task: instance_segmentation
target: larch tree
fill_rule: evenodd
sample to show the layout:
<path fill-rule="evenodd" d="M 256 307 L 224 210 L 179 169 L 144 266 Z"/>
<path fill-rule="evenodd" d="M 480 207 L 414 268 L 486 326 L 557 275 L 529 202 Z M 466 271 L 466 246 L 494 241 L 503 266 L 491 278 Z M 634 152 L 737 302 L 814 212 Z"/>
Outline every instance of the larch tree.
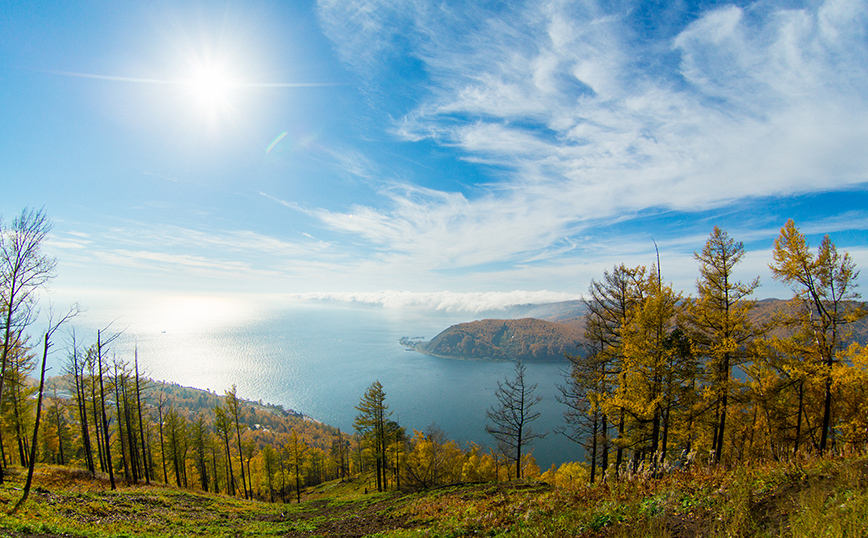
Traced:
<path fill-rule="evenodd" d="M 342 433 L 339 428 L 336 433 L 336 438 L 332 441 L 331 454 L 336 466 L 336 471 L 337 477 L 343 479 L 349 474 L 348 449 L 349 441 L 345 441 Z"/>
<path fill-rule="evenodd" d="M 167 397 L 165 393 L 165 389 L 161 388 L 158 398 L 158 403 L 156 408 L 157 412 L 159 432 L 160 446 L 161 462 L 163 474 L 163 482 L 168 484 L 167 468 L 166 463 L 165 434 L 165 415 L 164 408 L 167 402 Z"/>
<path fill-rule="evenodd" d="M 81 442 L 84 455 L 84 459 L 87 470 L 93 475 L 96 471 L 90 435 L 85 382 L 86 362 L 80 353 L 74 330 L 71 335 L 71 341 L 66 370 L 73 378 L 73 389 L 77 406 Z"/>
<path fill-rule="evenodd" d="M 235 385 L 232 385 L 231 389 L 226 391 L 225 395 L 226 399 L 226 407 L 232 419 L 236 436 L 236 440 L 239 452 L 239 458 L 241 470 L 242 487 L 245 499 L 249 498 L 244 462 L 243 449 L 241 439 L 241 416 L 240 401 L 237 396 L 237 389 Z"/>
<path fill-rule="evenodd" d="M 107 351 L 107 346 L 120 336 L 119 332 L 107 338 L 103 338 L 103 335 L 107 329 L 102 329 L 97 331 L 96 357 L 98 370 L 100 410 L 100 422 L 103 434 L 104 454 L 112 491 L 116 489 L 116 485 L 111 457 L 111 445 L 110 434 L 108 426 L 109 422 L 106 409 L 105 382 L 105 376 L 106 370 L 103 366 L 103 357 Z"/>
<path fill-rule="evenodd" d="M 515 365 L 515 378 L 498 381 L 495 396 L 498 402 L 485 413 L 489 423 L 484 427 L 488 434 L 494 437 L 505 456 L 515 462 L 516 479 L 520 479 L 522 474 L 521 463 L 523 449 L 531 444 L 534 439 L 545 437 L 545 433 L 538 433 L 533 430 L 530 424 L 541 416 L 534 408 L 542 399 L 534 393 L 538 385 L 528 383 L 526 379 L 526 368 L 523 362 L 517 361 Z"/>
<path fill-rule="evenodd" d="M 743 244 L 732 239 L 726 232 L 715 226 L 701 253 L 694 253 L 694 258 L 699 262 L 700 278 L 696 281 L 698 297 L 688 302 L 687 317 L 690 337 L 697 353 L 705 357 L 707 361 L 710 394 L 714 400 L 711 404 L 715 411 L 711 448 L 718 462 L 722 458 L 727 422 L 727 414 L 731 391 L 732 369 L 748 358 L 748 344 L 761 333 L 751 322 L 749 315 L 756 302 L 747 299 L 759 285 L 759 278 L 745 284 L 735 278 L 734 271 L 744 256 Z"/>
<path fill-rule="evenodd" d="M 37 399 L 35 416 L 31 442 L 30 445 L 30 453 L 27 476 L 23 490 L 22 496 L 14 506 L 13 511 L 15 511 L 27 500 L 30 490 L 34 473 L 37 448 L 38 435 L 39 431 L 45 382 L 46 366 L 49 350 L 52 345 L 51 339 L 53 335 L 61 325 L 69 320 L 78 313 L 78 307 L 75 306 L 57 322 L 49 319 L 49 327 L 43 337 L 43 350 L 39 384 L 37 392 Z"/>
<path fill-rule="evenodd" d="M 599 332 L 600 326 L 595 323 L 587 323 L 585 335 L 588 342 L 585 354 L 566 355 L 571 364 L 569 371 L 564 372 L 564 383 L 557 386 L 559 393 L 556 397 L 567 408 L 563 415 L 565 425 L 557 428 L 556 431 L 584 448 L 585 456 L 590 466 L 589 483 L 594 484 L 598 465 L 604 473 L 608 466 L 608 450 L 609 446 L 608 431 L 608 416 L 602 408 L 602 399 L 608 395 L 608 383 L 605 370 L 607 359 L 603 354 L 603 341 Z"/>
<path fill-rule="evenodd" d="M 628 412 L 633 421 L 633 428 L 629 435 L 622 436 L 622 442 L 627 442 L 634 450 L 634 467 L 645 452 L 649 453 L 659 461 L 665 454 L 671 420 L 670 412 L 677 399 L 675 388 L 678 384 L 673 375 L 677 368 L 680 355 L 670 344 L 670 335 L 676 328 L 675 323 L 681 298 L 669 285 L 662 285 L 659 271 L 651 269 L 643 285 L 642 299 L 636 304 L 629 320 L 622 329 L 623 361 L 620 390 L 615 401 Z"/>
<path fill-rule="evenodd" d="M 42 246 L 52 227 L 47 215 L 41 210 L 24 209 L 13 221 L 11 228 L 7 229 L 0 224 L 0 310 L 3 316 L 3 340 L 0 352 L 0 404 L 2 404 L 7 373 L 16 336 L 35 320 L 36 291 L 48 283 L 54 275 L 57 260 L 42 253 Z M 0 483 L 4 481 L 5 461 L 0 458 Z M 4 443 L 0 431 L 0 447 Z"/>
<path fill-rule="evenodd" d="M 586 358 L 580 370 L 600 373 L 599 382 L 594 390 L 600 407 L 599 428 L 600 437 L 601 463 L 604 470 L 608 468 L 610 444 L 609 424 L 617 428 L 615 466 L 617 473 L 623 461 L 628 416 L 625 409 L 616 403 L 623 390 L 624 362 L 623 335 L 624 329 L 636 311 L 636 307 L 643 299 L 646 268 L 642 265 L 632 268 L 622 264 L 610 271 L 605 271 L 602 280 L 592 280 L 585 304 L 588 310 L 586 317 L 586 339 L 596 351 Z"/>
<path fill-rule="evenodd" d="M 308 448 L 304 442 L 299 440 L 295 428 L 291 432 L 290 441 L 287 446 L 288 451 L 290 458 L 290 465 L 292 468 L 295 481 L 295 487 L 297 503 L 300 503 L 301 495 L 301 480 L 302 468 Z"/>
<path fill-rule="evenodd" d="M 141 444 L 144 476 L 147 484 L 149 485 L 151 480 L 151 468 L 149 462 L 149 447 L 146 441 L 146 433 L 143 416 L 141 399 L 142 387 L 138 356 L 138 349 L 136 345 L 134 358 L 135 357 L 134 369 L 135 373 L 135 391 L 137 415 L 139 425 L 139 429 Z M 207 491 L 207 487 L 203 488 Z"/>
<path fill-rule="evenodd" d="M 831 427 L 833 368 L 844 340 L 846 325 L 855 321 L 866 315 L 866 311 L 852 303 L 861 296 L 855 291 L 858 274 L 855 263 L 847 253 L 840 254 L 827 234 L 822 240 L 815 256 L 811 251 L 805 237 L 790 218 L 784 226 L 774 244 L 773 257 L 774 262 L 769 266 L 775 279 L 793 287 L 793 314 L 789 321 L 797 329 L 791 340 L 801 350 L 806 360 L 815 363 L 809 374 L 822 388 L 822 413 L 818 450 L 826 451 Z"/>
<path fill-rule="evenodd" d="M 262 451 L 263 470 L 268 491 L 269 502 L 274 502 L 274 483 L 273 479 L 277 464 L 277 459 L 278 455 L 270 443 L 263 446 Z"/>
<path fill-rule="evenodd" d="M 226 466 L 227 493 L 233 497 L 235 494 L 235 482 L 230 449 L 230 440 L 232 436 L 232 419 L 231 414 L 221 406 L 215 407 L 215 417 L 214 424 L 215 430 L 221 441 L 225 450 Z"/>
<path fill-rule="evenodd" d="M 200 413 L 195 422 L 193 422 L 190 432 L 196 470 L 199 476 L 200 484 L 203 491 L 209 491 L 209 479 L 207 461 L 207 452 L 211 441 L 204 415 Z"/>
<path fill-rule="evenodd" d="M 387 449 L 388 445 L 386 420 L 391 414 L 385 401 L 385 394 L 382 384 L 376 380 L 365 392 L 356 408 L 359 412 L 354 421 L 354 427 L 367 441 L 373 453 L 375 462 L 377 490 L 382 492 L 386 486 L 387 464 Z"/>

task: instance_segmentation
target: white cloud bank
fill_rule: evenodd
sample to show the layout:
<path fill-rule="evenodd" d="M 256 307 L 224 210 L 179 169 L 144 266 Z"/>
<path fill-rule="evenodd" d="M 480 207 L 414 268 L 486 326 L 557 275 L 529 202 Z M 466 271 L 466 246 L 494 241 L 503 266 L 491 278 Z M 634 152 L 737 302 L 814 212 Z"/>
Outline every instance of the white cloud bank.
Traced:
<path fill-rule="evenodd" d="M 388 290 L 374 292 L 332 293 L 308 293 L 288 296 L 306 300 L 336 301 L 350 303 L 361 303 L 382 306 L 388 308 L 418 308 L 449 312 L 466 312 L 475 313 L 505 309 L 513 306 L 551 303 L 581 299 L 579 295 L 545 290 L 535 291 L 528 291 L 461 293 L 445 291 L 441 292 L 415 292 Z"/>

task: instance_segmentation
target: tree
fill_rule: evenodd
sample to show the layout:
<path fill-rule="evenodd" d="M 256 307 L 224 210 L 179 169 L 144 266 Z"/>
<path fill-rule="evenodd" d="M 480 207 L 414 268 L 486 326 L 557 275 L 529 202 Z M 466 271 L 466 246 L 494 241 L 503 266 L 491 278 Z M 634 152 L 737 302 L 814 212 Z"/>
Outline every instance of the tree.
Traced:
<path fill-rule="evenodd" d="M 340 429 L 337 429 L 336 438 L 333 440 L 331 450 L 331 455 L 337 467 L 336 472 L 337 477 L 343 479 L 349 474 L 349 464 L 348 451 L 349 441 L 345 441 L 342 433 Z"/>
<path fill-rule="evenodd" d="M 209 480 L 207 468 L 207 449 L 211 441 L 210 434 L 206 424 L 204 415 L 200 414 L 197 419 L 193 424 L 190 432 L 196 469 L 199 475 L 201 487 L 203 491 L 209 491 Z"/>
<path fill-rule="evenodd" d="M 226 398 L 226 407 L 233 420 L 240 460 L 242 487 L 245 499 L 249 498 L 246 476 L 244 466 L 243 450 L 241 441 L 240 406 L 240 402 L 237 396 L 237 390 L 234 384 L 229 391 L 228 389 L 225 394 Z"/>
<path fill-rule="evenodd" d="M 592 347 L 589 353 L 574 356 L 566 355 L 572 364 L 570 370 L 564 373 L 565 383 L 557 387 L 560 394 L 555 397 L 568 408 L 563 414 L 565 425 L 555 430 L 584 448 L 586 457 L 590 465 L 589 483 L 594 484 L 596 477 L 596 470 L 599 462 L 604 473 L 608 466 L 608 423 L 606 413 L 602 411 L 601 401 L 607 394 L 601 349 Z M 598 448 L 601 455 L 598 459 Z"/>
<path fill-rule="evenodd" d="M 0 311 L 4 313 L 3 341 L 0 359 L 0 404 L 3 400 L 3 393 L 10 353 L 16 333 L 18 334 L 35 319 L 36 291 L 53 278 L 56 265 L 55 259 L 42 254 L 41 247 L 51 228 L 51 222 L 42 210 L 24 209 L 20 215 L 13 220 L 12 227 L 6 231 L 0 222 Z M 0 458 L 0 483 L 4 481 L 5 462 Z"/>
<path fill-rule="evenodd" d="M 104 438 L 104 445 L 106 464 L 109 474 L 111 490 L 115 490 L 116 486 L 113 467 L 111 459 L 111 448 L 110 435 L 108 427 L 108 418 L 106 410 L 106 403 L 104 381 L 103 357 L 106 346 L 118 337 L 119 332 L 107 339 L 103 340 L 102 335 L 106 329 L 97 331 L 96 357 L 97 356 L 100 396 L 101 418 L 101 425 Z"/>
<path fill-rule="evenodd" d="M 164 482 L 164 483 L 168 484 L 166 461 L 165 438 L 164 434 L 165 418 L 163 411 L 163 409 L 167 402 L 167 399 L 165 393 L 165 387 L 162 387 L 160 393 L 159 392 L 157 409 L 158 417 L 160 444 L 161 460 Z"/>
<path fill-rule="evenodd" d="M 642 266 L 631 268 L 621 264 L 610 271 L 605 271 L 601 281 L 592 280 L 589 289 L 589 298 L 585 301 L 588 311 L 586 318 L 586 339 L 594 350 L 579 368 L 588 372 L 598 372 L 600 376 L 594 390 L 600 407 L 598 431 L 600 436 L 601 464 L 604 470 L 608 468 L 610 442 L 609 437 L 609 425 L 613 420 L 617 421 L 616 456 L 615 467 L 616 473 L 622 466 L 627 424 L 627 413 L 623 406 L 617 404 L 620 394 L 624 389 L 624 348 L 623 343 L 624 329 L 630 322 L 644 296 L 646 267 Z"/>
<path fill-rule="evenodd" d="M 758 278 L 746 284 L 735 279 L 734 269 L 745 254 L 742 242 L 735 242 L 726 232 L 715 226 L 701 253 L 694 253 L 694 257 L 700 264 L 700 277 L 697 281 L 698 297 L 688 303 L 689 335 L 697 352 L 707 358 L 710 392 L 714 399 L 713 405 L 716 411 L 711 447 L 718 462 L 722 458 L 726 426 L 732 368 L 747 359 L 747 345 L 760 333 L 749 320 L 749 314 L 756 302 L 746 300 L 760 284 Z"/>
<path fill-rule="evenodd" d="M 823 386 L 823 413 L 821 421 L 821 436 L 818 447 L 822 451 L 826 451 L 831 422 L 833 369 L 836 362 L 836 353 L 842 349 L 845 325 L 866 316 L 866 311 L 851 304 L 861 296 L 854 290 L 859 272 L 849 254 L 840 255 L 828 235 L 823 238 L 815 257 L 811 252 L 805 237 L 790 218 L 784 226 L 774 244 L 773 256 L 774 262 L 770 265 L 774 278 L 792 286 L 794 295 L 792 301 L 794 314 L 787 321 L 797 329 L 791 341 L 814 366 L 807 374 Z"/>
<path fill-rule="evenodd" d="M 45 381 L 46 365 L 48 353 L 51 346 L 51 338 L 55 331 L 64 323 L 77 314 L 78 310 L 77 306 L 70 309 L 70 311 L 57 322 L 49 321 L 49 327 L 43 338 L 43 353 L 38 392 L 35 418 L 31 444 L 30 446 L 31 450 L 29 461 L 28 472 L 22 496 L 12 510 L 15 511 L 27 500 L 32 483 L 35 465 L 38 434 L 39 430 Z"/>
<path fill-rule="evenodd" d="M 138 350 L 136 345 L 135 354 L 135 388 L 136 402 L 142 451 L 143 468 L 146 484 L 150 485 L 151 475 L 151 469 L 149 463 L 149 448 L 146 442 L 146 434 L 144 426 L 141 399 L 141 387 L 138 357 Z M 203 489 L 207 492 L 207 485 Z"/>
<path fill-rule="evenodd" d="M 296 497 L 298 503 L 300 503 L 301 493 L 300 494 L 301 482 L 301 471 L 305 456 L 308 450 L 307 445 L 302 441 L 300 442 L 294 428 L 291 433 L 291 439 L 290 443 L 287 447 L 290 459 L 290 464 L 294 471 Z"/>
<path fill-rule="evenodd" d="M 535 439 L 544 437 L 545 434 L 535 433 L 529 424 L 541 416 L 539 412 L 533 411 L 533 407 L 541 401 L 541 397 L 533 395 L 537 384 L 528 385 L 525 378 L 525 364 L 518 360 L 515 365 L 515 378 L 497 382 L 497 388 L 495 395 L 498 403 L 487 411 L 486 415 L 489 421 L 485 428 L 487 432 L 495 438 L 504 455 L 515 462 L 516 478 L 521 479 L 521 469 L 522 449 Z"/>
<path fill-rule="evenodd" d="M 80 437 L 83 449 L 86 467 L 93 476 L 96 470 L 93 455 L 92 445 L 90 437 L 89 422 L 87 411 L 87 403 L 85 383 L 86 362 L 79 355 L 79 348 L 76 342 L 75 334 L 73 330 L 71 337 L 72 338 L 70 354 L 68 358 L 67 371 L 73 375 L 73 385 L 77 406 L 80 429 Z"/>
<path fill-rule="evenodd" d="M 232 422 L 231 413 L 227 411 L 222 407 L 219 406 L 215 408 L 215 418 L 214 425 L 216 433 L 223 442 L 227 465 L 227 469 L 226 473 L 227 479 L 227 491 L 229 495 L 235 496 L 235 483 L 230 450 L 230 441 L 232 434 Z"/>
<path fill-rule="evenodd" d="M 620 378 L 621 383 L 616 400 L 617 405 L 628 412 L 633 421 L 633 427 L 628 437 L 621 436 L 621 443 L 628 442 L 634 449 L 634 469 L 643 454 L 648 453 L 658 462 L 666 455 L 672 417 L 670 412 L 678 398 L 677 389 L 680 385 L 676 372 L 680 373 L 682 369 L 681 360 L 687 359 L 673 343 L 672 335 L 676 329 L 675 322 L 681 298 L 670 286 L 662 284 L 659 270 L 651 269 L 643 285 L 642 299 L 635 304 L 629 320 L 622 329 L 623 360 Z"/>
<path fill-rule="evenodd" d="M 375 381 L 365 392 L 356 408 L 359 412 L 354 421 L 354 427 L 367 441 L 374 455 L 376 470 L 377 491 L 383 491 L 386 485 L 386 462 L 388 441 L 386 427 L 386 420 L 391 414 L 385 402 L 385 393 L 379 381 Z"/>
<path fill-rule="evenodd" d="M 261 451 L 263 458 L 263 464 L 266 482 L 269 492 L 269 501 L 273 503 L 274 501 L 274 485 L 273 480 L 275 469 L 277 462 L 277 455 L 271 444 L 266 444 Z"/>
<path fill-rule="evenodd" d="M 407 456 L 405 468 L 411 485 L 421 488 L 435 487 L 444 484 L 460 481 L 463 468 L 463 454 L 456 442 L 448 439 L 444 431 L 432 423 L 424 432 L 416 430 L 412 442 L 412 450 Z"/>

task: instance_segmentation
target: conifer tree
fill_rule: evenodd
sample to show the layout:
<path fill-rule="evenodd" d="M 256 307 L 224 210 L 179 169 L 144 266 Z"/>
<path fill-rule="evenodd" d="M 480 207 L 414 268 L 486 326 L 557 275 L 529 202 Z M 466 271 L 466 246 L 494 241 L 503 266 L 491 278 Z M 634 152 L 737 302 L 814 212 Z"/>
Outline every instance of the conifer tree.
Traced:
<path fill-rule="evenodd" d="M 222 407 L 218 405 L 215 409 L 215 420 L 214 424 L 216 432 L 219 437 L 223 442 L 223 446 L 225 450 L 226 463 L 227 471 L 226 470 L 227 490 L 228 494 L 234 496 L 235 494 L 235 484 L 230 447 L 230 440 L 232 436 L 232 421 L 231 414 Z"/>
<path fill-rule="evenodd" d="M 237 389 L 235 385 L 232 385 L 231 389 L 226 391 L 226 408 L 232 419 L 234 426 L 239 454 L 239 460 L 241 469 L 242 487 L 245 499 L 249 498 L 248 487 L 244 465 L 243 449 L 241 439 L 241 434 L 242 426 L 240 420 L 241 412 L 240 405 L 240 401 L 237 397 Z"/>
<path fill-rule="evenodd" d="M 209 491 L 209 479 L 207 461 L 207 449 L 210 442 L 210 434 L 206 424 L 204 415 L 200 413 L 192 426 L 191 432 L 191 439 L 196 469 L 199 475 L 200 484 L 203 491 Z"/>
<path fill-rule="evenodd" d="M 775 278 L 792 286 L 794 295 L 792 300 L 793 312 L 788 321 L 797 329 L 791 340 L 808 362 L 813 363 L 806 373 L 809 381 L 822 387 L 822 414 L 818 447 L 822 451 L 826 450 L 831 427 L 833 368 L 837 361 L 837 355 L 844 340 L 846 325 L 866 315 L 864 308 L 858 308 L 851 302 L 861 297 L 855 290 L 858 272 L 852 259 L 847 253 L 840 255 L 828 235 L 823 238 L 815 256 L 811 252 L 805 237 L 790 218 L 784 226 L 774 244 L 773 256 L 774 262 L 769 266 Z"/>
<path fill-rule="evenodd" d="M 696 352 L 707 358 L 709 394 L 714 398 L 711 406 L 716 410 L 712 439 L 712 451 L 719 462 L 724 452 L 723 446 L 727 422 L 728 404 L 730 400 L 732 368 L 742 363 L 748 357 L 748 344 L 760 333 L 750 321 L 749 314 L 755 303 L 747 299 L 759 285 L 759 278 L 745 284 L 737 280 L 734 274 L 734 269 L 744 256 L 743 244 L 732 239 L 726 232 L 715 226 L 701 253 L 693 253 L 700 265 L 700 277 L 697 281 L 697 298 L 688 302 L 688 313 L 689 333 Z"/>
<path fill-rule="evenodd" d="M 265 474 L 266 483 L 268 491 L 269 502 L 274 502 L 274 481 L 273 481 L 277 463 L 277 454 L 271 444 L 267 444 L 262 448 L 263 470 Z"/>
<path fill-rule="evenodd" d="M 356 408 L 359 412 L 354 421 L 354 427 L 368 442 L 374 455 L 376 472 L 377 491 L 383 491 L 386 486 L 386 475 L 387 441 L 386 420 L 391 414 L 385 401 L 385 393 L 379 381 L 375 381 L 365 392 Z"/>
<path fill-rule="evenodd" d="M 676 400 L 675 385 L 672 376 L 680 354 L 670 344 L 670 334 L 674 330 L 680 295 L 675 293 L 670 286 L 661 283 L 659 271 L 651 270 L 643 284 L 642 300 L 634 305 L 634 311 L 622 330 L 623 362 L 620 390 L 615 401 L 628 412 L 633 421 L 634 427 L 623 439 L 634 451 L 634 467 L 646 452 L 658 459 L 666 455 L 663 440 L 667 438 L 670 422 L 669 412 Z"/>
<path fill-rule="evenodd" d="M 291 433 L 291 439 L 288 445 L 289 457 L 290 464 L 293 470 L 293 474 L 295 479 L 295 487 L 297 503 L 300 503 L 301 495 L 301 474 L 305 456 L 308 450 L 307 445 L 302 441 L 300 441 L 294 428 Z"/>
<path fill-rule="evenodd" d="M 608 468 L 610 443 L 609 424 L 617 428 L 615 467 L 616 472 L 620 471 L 626 444 L 627 412 L 618 402 L 623 399 L 624 377 L 623 331 L 636 311 L 636 306 L 642 301 L 646 269 L 643 265 L 632 268 L 622 264 L 610 271 L 605 271 L 601 281 L 592 280 L 589 289 L 589 298 L 585 301 L 588 311 L 586 318 L 586 338 L 595 352 L 585 356 L 577 372 L 581 378 L 582 372 L 593 372 L 601 377 L 591 385 L 597 386 L 592 390 L 599 406 L 599 422 L 601 463 L 604 470 Z"/>

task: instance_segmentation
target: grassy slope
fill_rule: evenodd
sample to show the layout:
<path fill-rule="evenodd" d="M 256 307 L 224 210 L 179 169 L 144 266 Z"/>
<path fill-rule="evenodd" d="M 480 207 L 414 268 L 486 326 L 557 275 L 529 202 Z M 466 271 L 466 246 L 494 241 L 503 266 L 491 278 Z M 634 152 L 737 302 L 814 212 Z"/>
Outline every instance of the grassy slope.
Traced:
<path fill-rule="evenodd" d="M 19 496 L 23 477 L 12 468 L 10 479 L 0 490 L 0 536 L 22 537 L 76 536 L 334 536 L 445 537 L 474 535 L 491 536 L 575 536 L 598 537 L 637 536 L 805 536 L 868 536 L 868 461 L 861 459 L 820 459 L 797 463 L 768 464 L 727 472 L 717 469 L 673 474 L 658 480 L 632 479 L 593 488 L 574 486 L 555 487 L 540 483 L 476 484 L 453 486 L 415 494 L 364 494 L 362 482 L 324 484 L 310 492 L 301 505 L 259 503 L 161 486 L 122 487 L 111 493 L 104 481 L 91 479 L 82 472 L 50 467 L 39 472 L 30 500 L 16 515 L 6 514 Z"/>

